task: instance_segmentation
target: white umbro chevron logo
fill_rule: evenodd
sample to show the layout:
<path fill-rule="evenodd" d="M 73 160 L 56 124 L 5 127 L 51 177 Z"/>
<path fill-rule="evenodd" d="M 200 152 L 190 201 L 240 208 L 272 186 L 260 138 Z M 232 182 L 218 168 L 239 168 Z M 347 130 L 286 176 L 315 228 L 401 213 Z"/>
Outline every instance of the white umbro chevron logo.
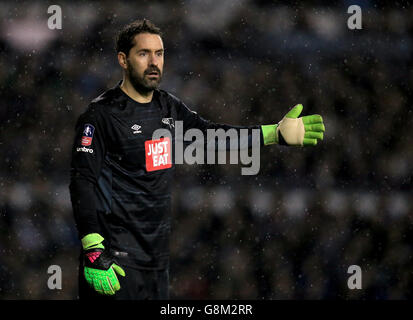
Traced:
<path fill-rule="evenodd" d="M 141 129 L 140 131 L 141 127 L 142 126 L 135 124 L 131 127 L 131 128 L 133 131 L 134 129 L 133 134 L 142 133 Z"/>

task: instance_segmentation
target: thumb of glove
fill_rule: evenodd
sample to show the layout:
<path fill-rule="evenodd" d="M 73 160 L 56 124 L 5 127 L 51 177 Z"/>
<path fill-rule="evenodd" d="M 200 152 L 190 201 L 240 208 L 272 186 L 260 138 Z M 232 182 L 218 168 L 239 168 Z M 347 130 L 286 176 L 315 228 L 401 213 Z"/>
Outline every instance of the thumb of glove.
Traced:
<path fill-rule="evenodd" d="M 285 116 L 287 118 L 291 118 L 293 119 L 298 118 L 298 117 L 301 113 L 303 109 L 303 105 L 302 104 L 298 104 L 290 110 Z"/>
<path fill-rule="evenodd" d="M 113 264 L 112 267 L 116 273 L 124 277 L 125 277 L 125 272 L 121 267 L 116 264 Z"/>

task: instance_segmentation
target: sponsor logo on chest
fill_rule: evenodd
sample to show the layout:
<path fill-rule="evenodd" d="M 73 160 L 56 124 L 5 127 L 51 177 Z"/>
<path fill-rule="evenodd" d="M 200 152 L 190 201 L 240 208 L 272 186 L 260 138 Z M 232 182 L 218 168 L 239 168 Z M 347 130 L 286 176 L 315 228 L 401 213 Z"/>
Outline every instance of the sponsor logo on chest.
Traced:
<path fill-rule="evenodd" d="M 165 137 L 157 140 L 151 140 L 145 141 L 145 149 L 146 165 L 146 169 L 148 172 L 153 171 L 166 169 L 172 167 L 171 152 L 171 142 L 169 137 Z"/>

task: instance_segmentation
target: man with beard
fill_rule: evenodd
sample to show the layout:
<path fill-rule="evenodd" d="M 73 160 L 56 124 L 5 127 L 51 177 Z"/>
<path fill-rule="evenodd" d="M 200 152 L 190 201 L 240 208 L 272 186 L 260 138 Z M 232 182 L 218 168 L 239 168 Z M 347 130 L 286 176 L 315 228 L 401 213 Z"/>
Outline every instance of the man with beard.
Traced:
<path fill-rule="evenodd" d="M 324 127 L 321 116 L 315 115 L 297 118 L 303 107 L 297 104 L 278 124 L 244 127 L 219 124 L 206 120 L 191 110 L 179 99 L 158 87 L 161 82 L 164 62 L 164 49 L 160 30 L 148 20 L 134 22 L 126 26 L 117 36 L 116 46 L 118 61 L 123 71 L 123 78 L 117 86 L 105 92 L 90 103 L 86 111 L 80 116 L 76 125 L 76 134 L 72 152 L 70 192 L 74 215 L 82 246 L 79 274 L 79 298 L 84 299 L 106 298 L 115 299 L 167 299 L 169 258 L 168 241 L 170 230 L 170 189 L 174 166 L 170 160 L 158 166 L 151 165 L 155 151 L 170 158 L 175 137 L 153 140 L 154 131 L 161 128 L 171 129 L 176 121 L 183 121 L 184 131 L 195 127 L 204 133 L 209 129 L 239 130 L 248 129 L 248 142 L 239 141 L 238 146 L 256 143 L 261 145 L 278 144 L 303 146 L 314 145 L 323 138 Z M 254 142 L 252 129 L 258 129 L 260 133 L 258 140 Z"/>

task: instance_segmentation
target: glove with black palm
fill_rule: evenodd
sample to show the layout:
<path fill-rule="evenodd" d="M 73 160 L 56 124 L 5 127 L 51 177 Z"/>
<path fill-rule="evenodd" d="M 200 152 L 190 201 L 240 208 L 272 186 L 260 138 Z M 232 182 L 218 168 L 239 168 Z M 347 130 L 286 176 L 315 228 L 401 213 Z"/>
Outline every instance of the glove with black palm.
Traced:
<path fill-rule="evenodd" d="M 120 288 L 120 284 L 117 275 L 125 276 L 125 273 L 123 269 L 115 263 L 114 257 L 107 251 L 105 249 L 102 243 L 104 239 L 102 236 L 97 233 L 87 234 L 81 241 L 84 251 L 84 275 L 87 282 L 96 291 L 101 294 L 108 295 L 114 295 Z"/>

